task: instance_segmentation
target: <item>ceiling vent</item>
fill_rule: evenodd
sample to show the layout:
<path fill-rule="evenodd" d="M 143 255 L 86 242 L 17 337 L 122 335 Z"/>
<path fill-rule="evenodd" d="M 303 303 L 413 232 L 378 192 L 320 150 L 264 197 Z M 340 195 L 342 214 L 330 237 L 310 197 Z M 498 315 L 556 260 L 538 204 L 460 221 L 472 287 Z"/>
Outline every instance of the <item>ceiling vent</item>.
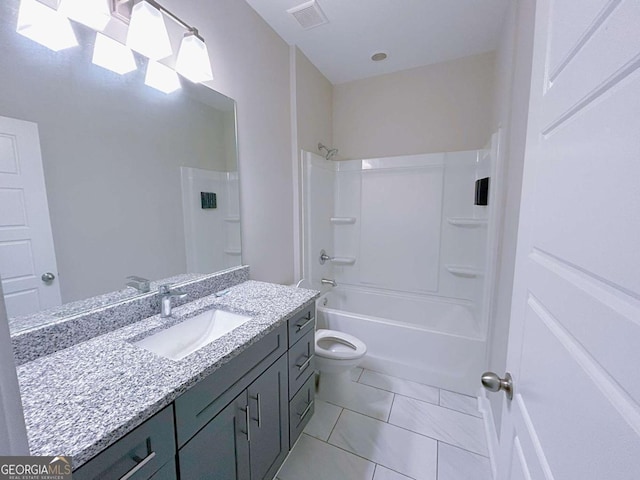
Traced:
<path fill-rule="evenodd" d="M 287 13 L 291 14 L 297 21 L 303 29 L 308 30 L 324 24 L 329 23 L 325 15 L 320 8 L 316 0 L 312 0 L 287 10 Z"/>

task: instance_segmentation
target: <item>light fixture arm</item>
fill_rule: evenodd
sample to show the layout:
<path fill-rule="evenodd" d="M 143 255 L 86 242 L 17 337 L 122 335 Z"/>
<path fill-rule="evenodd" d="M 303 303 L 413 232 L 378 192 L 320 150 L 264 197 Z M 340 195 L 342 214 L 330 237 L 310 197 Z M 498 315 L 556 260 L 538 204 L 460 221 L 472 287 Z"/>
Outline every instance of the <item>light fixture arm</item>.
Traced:
<path fill-rule="evenodd" d="M 201 36 L 196 28 L 190 25 L 172 12 L 154 0 L 145 0 L 151 5 L 163 13 L 185 29 L 197 38 L 204 42 L 204 38 Z M 122 7 L 130 5 L 132 7 L 139 0 L 112 0 L 113 11 L 119 18 L 128 23 L 130 19 L 130 8 L 129 11 L 129 16 L 123 14 Z"/>

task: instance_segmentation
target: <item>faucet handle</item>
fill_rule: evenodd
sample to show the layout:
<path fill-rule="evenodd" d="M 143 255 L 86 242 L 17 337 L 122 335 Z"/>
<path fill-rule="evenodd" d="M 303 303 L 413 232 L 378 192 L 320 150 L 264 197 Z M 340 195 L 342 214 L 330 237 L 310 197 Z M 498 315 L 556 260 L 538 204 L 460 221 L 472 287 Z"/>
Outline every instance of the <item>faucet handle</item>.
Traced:
<path fill-rule="evenodd" d="M 142 293 L 150 292 L 150 280 L 142 277 L 134 276 L 129 276 L 125 278 L 130 281 L 125 285 L 132 287 L 136 289 Z"/>
<path fill-rule="evenodd" d="M 158 293 L 162 296 L 169 296 L 179 298 L 181 299 L 187 297 L 187 293 L 180 289 L 172 289 L 172 284 L 164 284 L 159 286 Z"/>

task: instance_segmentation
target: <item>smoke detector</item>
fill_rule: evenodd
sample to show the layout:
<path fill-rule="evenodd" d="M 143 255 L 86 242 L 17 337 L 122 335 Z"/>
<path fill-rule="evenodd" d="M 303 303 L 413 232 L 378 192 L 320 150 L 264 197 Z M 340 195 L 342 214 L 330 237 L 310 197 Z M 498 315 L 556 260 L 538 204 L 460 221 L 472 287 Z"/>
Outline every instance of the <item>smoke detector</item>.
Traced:
<path fill-rule="evenodd" d="M 327 18 L 321 9 L 316 0 L 312 0 L 287 10 L 287 12 L 295 18 L 295 19 L 303 29 L 308 30 L 324 24 L 329 23 Z"/>

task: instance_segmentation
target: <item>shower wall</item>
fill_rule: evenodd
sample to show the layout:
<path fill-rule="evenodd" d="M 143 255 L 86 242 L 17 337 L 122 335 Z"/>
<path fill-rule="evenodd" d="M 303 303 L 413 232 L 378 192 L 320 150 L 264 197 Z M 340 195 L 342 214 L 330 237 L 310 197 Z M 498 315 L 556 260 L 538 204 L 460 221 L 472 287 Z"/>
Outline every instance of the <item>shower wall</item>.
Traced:
<path fill-rule="evenodd" d="M 483 313 L 485 260 L 487 255 L 488 206 L 474 206 L 475 180 L 489 175 L 491 168 L 489 150 L 415 155 L 335 162 L 329 162 L 316 155 L 307 153 L 304 164 L 305 234 L 305 276 L 319 289 L 322 277 L 335 279 L 339 285 L 429 299 L 469 307 L 474 313 L 475 327 L 467 334 L 477 339 L 486 336 L 486 317 Z M 318 260 L 322 248 L 335 260 L 321 265 Z"/>
<path fill-rule="evenodd" d="M 302 212 L 304 229 L 303 236 L 303 275 L 317 290 L 322 288 L 320 280 L 324 278 L 334 278 L 333 264 L 329 263 L 322 265 L 318 261 L 322 248 L 330 253 L 333 248 L 333 233 L 330 221 L 334 211 L 334 196 L 336 176 L 338 163 L 328 161 L 318 155 L 303 151 L 301 156 L 302 160 L 302 189 L 303 207 Z"/>

